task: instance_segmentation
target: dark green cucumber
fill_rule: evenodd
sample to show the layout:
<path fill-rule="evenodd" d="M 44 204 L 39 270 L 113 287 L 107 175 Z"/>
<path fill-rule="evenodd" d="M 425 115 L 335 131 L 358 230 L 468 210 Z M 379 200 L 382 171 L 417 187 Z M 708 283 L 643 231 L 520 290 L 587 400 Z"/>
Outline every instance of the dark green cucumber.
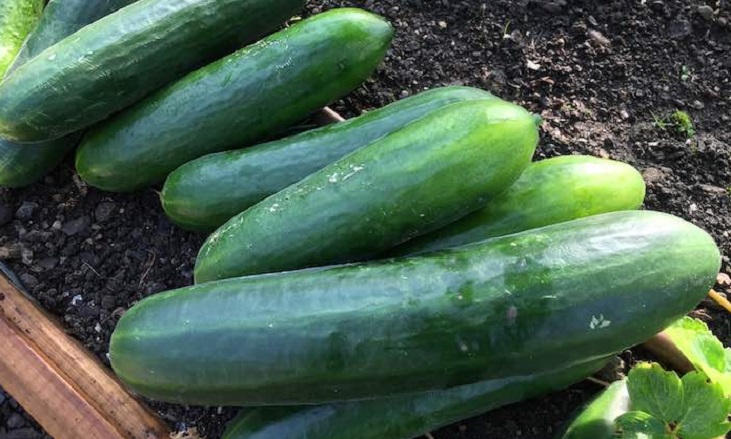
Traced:
<path fill-rule="evenodd" d="M 83 141 L 76 158 L 77 170 L 83 179 L 93 186 L 110 191 L 128 191 L 142 188 L 160 181 L 182 164 L 206 154 L 256 143 L 305 118 L 313 112 L 355 89 L 372 74 L 385 55 L 393 36 L 393 28 L 383 18 L 359 9 L 344 8 L 331 10 L 300 22 L 255 44 L 189 75 L 91 131 Z"/>
<path fill-rule="evenodd" d="M 191 70 L 275 29 L 304 5 L 303 0 L 141 0 L 89 25 L 45 50 L 16 70 L 0 86 L 0 137 L 24 143 L 52 140 L 87 127 L 126 107 Z"/>
<path fill-rule="evenodd" d="M 515 182 L 529 164 L 538 140 L 538 132 L 533 115 L 516 105 L 500 100 L 491 99 L 454 103 L 434 112 L 379 140 L 359 149 L 236 216 L 211 235 L 200 250 L 195 269 L 196 283 L 245 275 L 280 271 L 366 259 L 414 237 L 442 227 L 480 208 Z"/>
<path fill-rule="evenodd" d="M 169 175 L 161 193 L 162 206 L 170 219 L 183 228 L 200 231 L 211 231 L 222 225 L 232 217 L 273 194 L 297 182 L 355 150 L 376 140 L 444 106 L 455 102 L 491 98 L 489 92 L 469 87 L 452 86 L 434 89 L 396 102 L 353 119 L 313 130 L 255 147 L 209 155 L 185 164 Z"/>
<path fill-rule="evenodd" d="M 42 13 L 45 4 L 45 0 L 0 0 L 0 79 L 2 79 L 18 53 L 27 35 L 35 28 Z"/>
<path fill-rule="evenodd" d="M 410 241 L 390 251 L 389 255 L 417 254 L 461 245 L 592 215 L 621 210 L 631 210 L 639 208 L 643 202 L 645 194 L 645 185 L 641 174 L 632 166 L 619 162 L 586 156 L 565 156 L 545 160 L 531 164 L 512 187 L 483 209 L 437 231 Z"/>
<path fill-rule="evenodd" d="M 46 7 L 36 28 L 28 37 L 9 70 L 8 75 L 18 67 L 47 48 L 88 24 L 133 2 L 135 0 L 110 0 L 89 2 L 88 0 L 51 0 Z M 64 157 L 80 140 L 82 134 L 76 133 L 54 141 L 31 144 L 20 144 L 0 138 L 0 186 L 19 187 L 31 184 L 41 178 L 57 166 Z"/>
<path fill-rule="evenodd" d="M 529 374 L 605 357 L 646 340 L 694 308 L 715 281 L 720 265 L 720 254 L 711 236 L 695 226 L 671 215 L 645 211 L 625 211 L 599 215 L 415 257 L 230 279 L 162 293 L 143 300 L 123 315 L 110 341 L 111 364 L 119 377 L 132 389 L 150 398 L 188 404 L 219 405 L 271 405 L 306 404 L 390 396 L 402 393 L 436 390 L 490 379 Z"/>
<path fill-rule="evenodd" d="M 43 11 L 37 26 L 27 38 L 9 70 L 8 74 L 46 49 L 85 26 L 138 0 L 107 0 L 91 2 L 87 0 L 50 0 Z"/>
<path fill-rule="evenodd" d="M 565 388 L 597 371 L 605 364 L 606 360 L 596 360 L 563 369 L 466 385 L 443 391 L 409 395 L 377 400 L 357 401 L 306 407 L 268 407 L 245 411 L 231 423 L 224 434 L 224 439 L 412 439 L 436 429 L 495 409 L 513 403 Z"/>
<path fill-rule="evenodd" d="M 622 380 L 613 383 L 586 406 L 568 426 L 564 432 L 558 436 L 562 439 L 613 439 L 617 437 L 614 422 L 619 416 L 629 411 L 630 403 L 626 380 Z"/>

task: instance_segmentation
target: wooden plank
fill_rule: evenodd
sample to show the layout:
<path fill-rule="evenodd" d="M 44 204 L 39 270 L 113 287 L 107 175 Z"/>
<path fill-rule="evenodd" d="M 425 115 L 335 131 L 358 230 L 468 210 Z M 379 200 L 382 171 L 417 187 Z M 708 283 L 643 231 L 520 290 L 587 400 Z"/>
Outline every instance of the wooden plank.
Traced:
<path fill-rule="evenodd" d="M 147 408 L 126 391 L 109 370 L 76 340 L 68 336 L 52 318 L 8 281 L 4 276 L 0 275 L 0 319 L 3 323 L 2 345 L 0 345 L 0 384 L 51 434 L 57 439 L 74 439 L 92 437 L 90 432 L 104 432 L 99 438 L 150 439 L 168 439 L 170 432 L 166 425 Z"/>
<path fill-rule="evenodd" d="M 4 319 L 0 319 L 0 350 L 2 357 L 0 364 L 0 380 L 5 390 L 9 393 L 37 420 L 41 420 L 44 428 L 54 438 L 86 437 L 95 439 L 114 438 L 122 438 L 118 431 L 85 400 L 52 366 L 46 359 L 41 357 Z"/>

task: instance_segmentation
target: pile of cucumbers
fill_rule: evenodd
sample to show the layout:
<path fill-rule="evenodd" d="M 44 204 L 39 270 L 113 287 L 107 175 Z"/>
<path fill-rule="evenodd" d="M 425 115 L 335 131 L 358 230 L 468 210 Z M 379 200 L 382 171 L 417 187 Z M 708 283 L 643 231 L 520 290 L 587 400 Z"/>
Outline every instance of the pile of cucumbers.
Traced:
<path fill-rule="evenodd" d="M 350 120 L 286 136 L 287 131 L 322 107 L 346 95 L 369 78 L 386 55 L 394 32 L 385 19 L 357 8 L 336 9 L 279 27 L 304 7 L 304 0 L 120 0 L 112 1 L 50 0 L 43 14 L 37 0 L 0 0 L 0 7 L 26 13 L 15 29 L 0 28 L 1 48 L 14 45 L 15 58 L 0 87 L 0 186 L 23 186 L 42 177 L 76 146 L 76 171 L 90 186 L 122 193 L 162 183 L 161 202 L 168 217 L 182 228 L 210 234 L 197 257 L 194 286 L 156 294 L 136 304 L 122 316 L 109 344 L 112 369 L 129 388 L 152 399 L 182 404 L 252 406 L 233 422 L 224 437 L 258 439 L 407 439 L 490 409 L 567 386 L 597 371 L 614 355 L 649 338 L 694 308 L 713 284 L 720 267 L 719 251 L 709 234 L 673 215 L 641 210 L 646 188 L 639 172 L 625 163 L 585 156 L 558 157 L 531 163 L 539 140 L 540 117 L 483 90 L 460 86 L 439 87 L 398 101 Z M 21 28 L 30 34 L 22 45 L 16 37 Z"/>

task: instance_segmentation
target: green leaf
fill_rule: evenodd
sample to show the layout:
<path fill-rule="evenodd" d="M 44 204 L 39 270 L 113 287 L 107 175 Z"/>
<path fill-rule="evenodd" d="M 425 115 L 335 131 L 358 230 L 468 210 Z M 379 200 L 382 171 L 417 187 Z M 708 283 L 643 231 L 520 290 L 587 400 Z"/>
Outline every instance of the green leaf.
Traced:
<path fill-rule="evenodd" d="M 731 429 L 731 425 L 726 421 L 731 408 L 731 400 L 725 397 L 721 386 L 717 383 L 712 383 L 702 372 L 692 372 L 687 374 L 682 378 L 683 396 L 683 416 L 678 425 L 677 431 L 683 439 L 704 439 L 713 438 L 724 435 Z"/>
<path fill-rule="evenodd" d="M 726 397 L 721 385 L 712 381 L 702 372 L 690 372 L 681 379 L 676 373 L 666 371 L 657 363 L 639 363 L 629 373 L 627 383 L 632 411 L 619 417 L 615 422 L 621 437 L 628 439 L 640 439 L 644 437 L 655 439 L 712 439 L 723 435 L 731 430 L 731 424 L 727 422 L 731 406 L 731 400 Z"/>
<path fill-rule="evenodd" d="M 673 436 L 668 434 L 665 429 L 665 423 L 649 414 L 637 411 L 631 411 L 622 415 L 614 421 L 618 431 L 618 437 L 625 439 L 673 439 Z"/>
<path fill-rule="evenodd" d="M 683 413 L 683 392 L 681 379 L 673 372 L 667 372 L 657 363 L 638 363 L 630 372 L 628 376 L 628 388 L 632 409 L 636 411 L 644 412 L 667 423 L 676 423 L 680 420 Z"/>
<path fill-rule="evenodd" d="M 731 398 L 731 349 L 724 347 L 720 340 L 714 336 L 705 323 L 699 320 L 688 317 L 684 317 L 665 330 L 664 332 L 690 361 L 696 369 L 706 374 L 712 381 L 720 384 L 723 390 L 724 395 Z"/>

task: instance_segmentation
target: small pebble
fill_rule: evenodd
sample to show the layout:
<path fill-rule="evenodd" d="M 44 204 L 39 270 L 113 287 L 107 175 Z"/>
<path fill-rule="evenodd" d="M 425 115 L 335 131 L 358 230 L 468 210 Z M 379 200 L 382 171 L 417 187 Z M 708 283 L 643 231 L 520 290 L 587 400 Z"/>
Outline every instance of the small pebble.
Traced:
<path fill-rule="evenodd" d="M 95 217 L 96 221 L 100 222 L 104 222 L 110 218 L 115 208 L 115 204 L 110 202 L 103 202 L 96 206 L 95 213 Z"/>
<path fill-rule="evenodd" d="M 107 310 L 113 310 L 116 306 L 116 299 L 114 296 L 110 295 L 104 295 L 101 300 L 101 307 Z"/>
<path fill-rule="evenodd" d="M 731 286 L 731 278 L 728 274 L 724 273 L 719 273 L 717 276 L 717 281 L 716 279 L 717 284 L 721 285 L 722 286 Z"/>
<path fill-rule="evenodd" d="M 15 212 L 15 216 L 17 219 L 24 220 L 30 219 L 39 206 L 37 203 L 27 201 L 22 203 L 21 207 Z"/>
<path fill-rule="evenodd" d="M 26 425 L 26 421 L 25 420 L 21 415 L 17 413 L 13 413 L 8 419 L 6 423 L 6 426 L 10 429 L 16 429 L 22 427 Z"/>
<path fill-rule="evenodd" d="M 70 221 L 63 225 L 61 230 L 68 236 L 72 236 L 77 234 L 83 231 L 90 225 L 90 221 L 87 216 L 83 216 L 74 220 Z"/>
<path fill-rule="evenodd" d="M 47 257 L 49 258 L 44 258 L 38 261 L 36 265 L 42 269 L 45 270 L 49 270 L 54 268 L 57 266 L 59 262 L 59 258 L 55 257 Z"/>
<path fill-rule="evenodd" d="M 38 279 L 34 276 L 30 274 L 26 273 L 20 275 L 20 279 L 24 286 L 28 289 L 32 289 L 38 285 L 39 283 Z"/>
<path fill-rule="evenodd" d="M 682 40 L 688 37 L 692 32 L 692 26 L 690 22 L 691 21 L 679 19 L 672 22 L 668 25 L 667 30 L 669 37 L 676 40 Z"/>
<path fill-rule="evenodd" d="M 33 262 L 34 254 L 33 250 L 27 247 L 22 247 L 21 250 L 21 260 L 23 264 L 27 265 L 31 265 Z"/>
<path fill-rule="evenodd" d="M 709 21 L 713 19 L 714 12 L 712 7 L 711 7 L 707 5 L 699 5 L 697 9 L 698 13 L 706 20 Z"/>

